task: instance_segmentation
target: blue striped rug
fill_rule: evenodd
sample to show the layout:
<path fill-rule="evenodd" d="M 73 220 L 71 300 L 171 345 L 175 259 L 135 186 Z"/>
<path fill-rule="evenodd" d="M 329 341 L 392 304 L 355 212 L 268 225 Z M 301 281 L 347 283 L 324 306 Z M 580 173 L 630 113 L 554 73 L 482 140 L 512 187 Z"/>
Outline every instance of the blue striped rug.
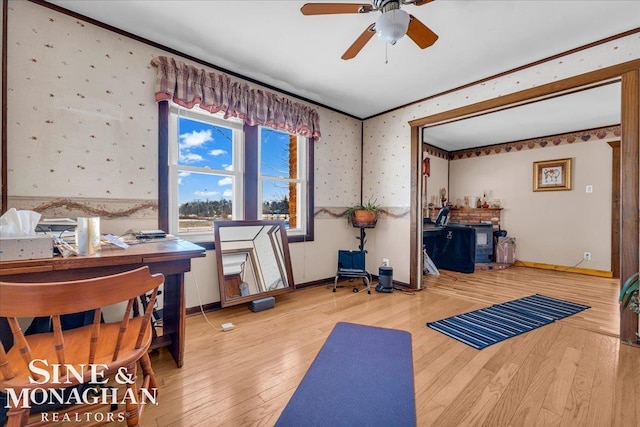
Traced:
<path fill-rule="evenodd" d="M 481 349 L 496 343 L 580 312 L 591 307 L 536 294 L 501 304 L 494 305 L 490 307 L 432 322 L 425 324 L 430 328 L 449 336 L 474 348 Z"/>

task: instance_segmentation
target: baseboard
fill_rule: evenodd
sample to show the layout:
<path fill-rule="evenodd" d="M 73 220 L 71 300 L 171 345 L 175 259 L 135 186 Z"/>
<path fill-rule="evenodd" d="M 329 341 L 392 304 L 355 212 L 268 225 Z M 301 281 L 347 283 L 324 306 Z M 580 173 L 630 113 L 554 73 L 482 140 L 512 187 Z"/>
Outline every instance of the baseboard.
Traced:
<path fill-rule="evenodd" d="M 302 283 L 298 283 L 295 285 L 296 289 L 300 289 L 310 287 L 321 286 L 319 285 L 333 284 L 334 280 L 334 277 L 329 277 L 331 278 L 326 278 L 308 282 Z"/>
<path fill-rule="evenodd" d="M 296 290 L 324 285 L 333 285 L 334 281 L 334 277 L 329 277 L 331 278 L 326 278 L 308 282 L 296 284 Z M 210 311 L 221 310 L 221 302 L 214 302 L 212 303 L 204 304 L 201 309 L 206 312 Z M 190 315 L 201 312 L 200 306 L 186 308 L 186 315 Z M 398 286 L 405 287 L 411 289 L 409 284 L 395 280 L 391 281 L 394 286 Z M 377 280 L 377 275 L 372 275 L 373 281 Z"/>
<path fill-rule="evenodd" d="M 219 302 L 215 302 L 211 303 L 205 304 L 202 307 L 202 311 L 206 311 L 204 312 L 219 310 L 221 309 L 221 303 Z M 194 307 L 190 307 L 185 309 L 186 315 L 190 315 L 201 312 L 201 308 L 200 306 L 196 306 Z"/>
<path fill-rule="evenodd" d="M 610 271 L 592 269 L 580 268 L 557 265 L 535 262 L 516 260 L 514 264 L 515 266 L 519 266 L 542 269 L 566 272 L 577 273 L 592 276 L 611 278 L 613 277 L 613 273 Z"/>
<path fill-rule="evenodd" d="M 333 285 L 334 281 L 334 277 L 330 277 L 309 282 L 301 283 L 296 284 L 296 289 L 301 289 L 305 288 L 318 286 L 330 284 Z M 397 285 L 405 287 L 410 288 L 410 284 L 396 280 L 393 280 L 392 283 L 393 285 Z M 372 273 L 373 282 L 378 280 L 378 276 Z"/>

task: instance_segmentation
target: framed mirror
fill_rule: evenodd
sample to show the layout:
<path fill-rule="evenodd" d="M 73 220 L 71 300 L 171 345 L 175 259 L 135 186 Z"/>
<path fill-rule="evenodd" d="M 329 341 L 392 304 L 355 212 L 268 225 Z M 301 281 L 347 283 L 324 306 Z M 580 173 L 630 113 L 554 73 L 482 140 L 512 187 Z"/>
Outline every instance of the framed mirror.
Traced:
<path fill-rule="evenodd" d="M 221 303 L 222 308 L 251 301 L 261 298 L 289 292 L 295 289 L 287 237 L 283 221 L 269 221 L 245 220 L 243 221 L 214 221 L 215 248 Z"/>

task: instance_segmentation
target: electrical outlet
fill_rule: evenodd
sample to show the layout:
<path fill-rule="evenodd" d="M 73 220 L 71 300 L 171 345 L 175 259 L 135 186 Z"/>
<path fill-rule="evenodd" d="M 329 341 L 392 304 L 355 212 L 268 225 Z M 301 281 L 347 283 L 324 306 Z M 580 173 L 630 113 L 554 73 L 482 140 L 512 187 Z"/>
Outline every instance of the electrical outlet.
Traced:
<path fill-rule="evenodd" d="M 584 254 L 583 259 L 587 261 L 590 261 L 591 259 L 591 253 L 589 252 L 584 252 Z"/>

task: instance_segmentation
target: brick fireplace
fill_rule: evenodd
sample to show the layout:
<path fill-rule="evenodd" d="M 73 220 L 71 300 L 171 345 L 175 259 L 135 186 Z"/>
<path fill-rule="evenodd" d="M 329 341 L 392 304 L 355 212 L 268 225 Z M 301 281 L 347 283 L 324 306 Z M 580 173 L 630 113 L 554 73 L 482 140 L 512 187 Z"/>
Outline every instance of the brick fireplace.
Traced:
<path fill-rule="evenodd" d="M 449 221 L 451 223 L 492 223 L 496 229 L 500 227 L 501 208 L 457 208 L 454 207 L 450 208 Z M 440 208 L 429 208 L 429 214 L 432 221 L 436 220 Z"/>

